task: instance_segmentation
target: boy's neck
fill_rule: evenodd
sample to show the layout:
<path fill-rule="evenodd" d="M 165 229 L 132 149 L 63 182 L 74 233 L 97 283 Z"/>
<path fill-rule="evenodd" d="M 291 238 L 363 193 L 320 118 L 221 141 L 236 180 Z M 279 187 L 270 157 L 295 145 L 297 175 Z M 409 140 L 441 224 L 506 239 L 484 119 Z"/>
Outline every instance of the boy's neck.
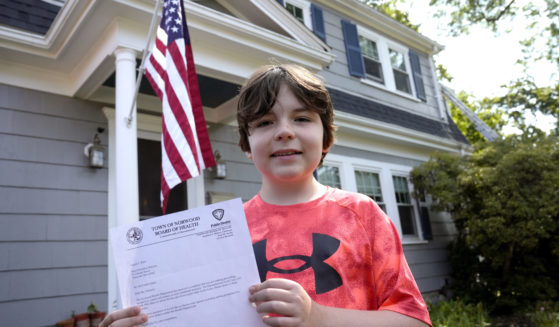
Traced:
<path fill-rule="evenodd" d="M 274 182 L 263 180 L 260 192 L 260 196 L 263 201 L 270 204 L 279 205 L 291 205 L 311 201 L 318 198 L 323 195 L 327 188 L 321 184 L 320 184 L 314 177 L 303 182 L 297 183 L 289 183 L 281 184 Z"/>

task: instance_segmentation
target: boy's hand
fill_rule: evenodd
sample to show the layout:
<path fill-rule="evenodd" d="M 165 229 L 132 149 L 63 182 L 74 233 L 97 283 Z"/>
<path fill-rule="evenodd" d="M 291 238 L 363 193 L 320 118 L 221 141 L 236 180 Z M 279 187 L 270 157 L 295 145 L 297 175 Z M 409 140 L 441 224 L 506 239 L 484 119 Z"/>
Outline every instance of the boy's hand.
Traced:
<path fill-rule="evenodd" d="M 320 326 L 319 322 L 320 314 L 318 313 L 319 307 L 308 295 L 301 285 L 293 281 L 285 279 L 270 279 L 260 284 L 254 285 L 249 288 L 250 295 L 249 300 L 256 308 L 257 312 L 261 314 L 264 323 L 270 326 L 299 326 L 303 327 Z"/>
<path fill-rule="evenodd" d="M 127 327 L 138 326 L 146 322 L 148 319 L 147 315 L 142 313 L 140 307 L 136 306 L 130 307 L 115 311 L 106 316 L 104 320 L 100 323 L 99 327 Z"/>

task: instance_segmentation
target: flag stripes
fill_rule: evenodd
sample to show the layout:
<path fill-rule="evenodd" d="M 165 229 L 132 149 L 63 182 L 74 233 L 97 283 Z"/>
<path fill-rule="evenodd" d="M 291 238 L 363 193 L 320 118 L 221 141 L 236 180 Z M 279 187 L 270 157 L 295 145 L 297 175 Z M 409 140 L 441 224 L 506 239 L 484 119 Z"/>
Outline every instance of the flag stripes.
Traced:
<path fill-rule="evenodd" d="M 162 102 L 162 154 L 161 195 L 162 207 L 164 213 L 170 191 L 176 185 L 192 177 L 198 176 L 201 170 L 216 165 L 205 123 L 193 58 L 182 2 L 178 0 L 165 0 L 161 22 L 158 28 L 154 47 L 146 63 L 145 72 L 147 79 Z"/>

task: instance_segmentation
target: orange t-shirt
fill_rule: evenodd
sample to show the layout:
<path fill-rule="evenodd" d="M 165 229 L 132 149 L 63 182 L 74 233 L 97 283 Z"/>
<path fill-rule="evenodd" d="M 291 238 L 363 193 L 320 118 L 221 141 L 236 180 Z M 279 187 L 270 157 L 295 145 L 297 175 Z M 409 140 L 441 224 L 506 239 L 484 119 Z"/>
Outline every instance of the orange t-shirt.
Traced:
<path fill-rule="evenodd" d="M 431 325 L 427 309 L 406 261 L 398 234 L 393 224 L 375 202 L 366 196 L 329 187 L 323 196 L 310 202 L 286 206 L 279 206 L 266 203 L 257 195 L 243 205 L 245 210 L 261 279 L 278 278 L 285 278 L 298 282 L 307 292 L 311 298 L 319 304 L 342 308 L 362 310 L 390 310 L 413 317 Z"/>

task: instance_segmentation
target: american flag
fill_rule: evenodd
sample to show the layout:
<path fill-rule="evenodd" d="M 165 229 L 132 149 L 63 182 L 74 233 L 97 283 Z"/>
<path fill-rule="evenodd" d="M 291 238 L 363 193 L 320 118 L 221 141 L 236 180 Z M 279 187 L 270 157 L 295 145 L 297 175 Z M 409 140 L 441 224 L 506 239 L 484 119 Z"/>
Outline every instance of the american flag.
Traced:
<path fill-rule="evenodd" d="M 164 0 L 163 11 L 154 46 L 145 65 L 145 74 L 162 103 L 162 160 L 161 183 L 161 199 L 163 214 L 165 211 L 170 191 L 176 185 L 192 177 L 198 176 L 201 170 L 216 165 L 207 131 L 199 91 L 188 30 L 182 1 L 176 0 Z"/>

